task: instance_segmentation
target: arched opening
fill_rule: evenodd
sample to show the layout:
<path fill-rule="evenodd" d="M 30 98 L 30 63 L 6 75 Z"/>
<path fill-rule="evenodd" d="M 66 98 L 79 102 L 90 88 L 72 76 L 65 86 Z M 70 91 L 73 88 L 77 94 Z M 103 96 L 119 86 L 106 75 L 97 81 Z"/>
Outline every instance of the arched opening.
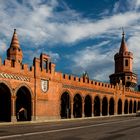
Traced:
<path fill-rule="evenodd" d="M 4 83 L 0 83 L 0 122 L 10 122 L 11 120 L 11 94 L 9 89 Z"/>
<path fill-rule="evenodd" d="M 16 113 L 17 121 L 30 121 L 31 119 L 32 114 L 31 95 L 30 91 L 24 86 L 18 89 L 20 90 L 17 91 L 16 98 Z"/>
<path fill-rule="evenodd" d="M 129 105 L 129 113 L 132 113 L 132 100 L 130 100 Z"/>
<path fill-rule="evenodd" d="M 82 99 L 80 95 L 78 94 L 77 93 L 74 97 L 74 103 L 73 112 L 74 118 L 78 118 L 82 117 Z"/>
<path fill-rule="evenodd" d="M 122 114 L 122 100 L 120 98 L 118 101 L 118 114 Z"/>
<path fill-rule="evenodd" d="M 137 111 L 138 110 L 140 110 L 140 101 L 138 101 Z"/>
<path fill-rule="evenodd" d="M 106 97 L 104 97 L 102 101 L 102 115 L 105 116 L 108 114 L 108 102 Z"/>
<path fill-rule="evenodd" d="M 98 96 L 96 96 L 94 100 L 94 116 L 100 116 L 100 100 Z"/>
<path fill-rule="evenodd" d="M 125 100 L 124 107 L 124 114 L 128 114 L 128 100 Z"/>
<path fill-rule="evenodd" d="M 112 97 L 109 102 L 109 115 L 114 115 L 114 99 Z"/>
<path fill-rule="evenodd" d="M 84 104 L 85 102 L 84 107 L 85 118 L 86 117 L 91 117 L 92 115 L 92 101 L 90 96 L 88 94 L 85 98 Z"/>
<path fill-rule="evenodd" d="M 136 108 L 137 104 L 136 106 L 136 101 L 134 101 L 134 105 L 133 112 L 136 113 Z"/>
<path fill-rule="evenodd" d="M 71 113 L 70 102 L 70 97 L 68 93 L 66 92 L 64 92 L 61 97 L 61 108 L 60 115 L 62 119 L 65 118 L 70 118 L 71 117 Z"/>

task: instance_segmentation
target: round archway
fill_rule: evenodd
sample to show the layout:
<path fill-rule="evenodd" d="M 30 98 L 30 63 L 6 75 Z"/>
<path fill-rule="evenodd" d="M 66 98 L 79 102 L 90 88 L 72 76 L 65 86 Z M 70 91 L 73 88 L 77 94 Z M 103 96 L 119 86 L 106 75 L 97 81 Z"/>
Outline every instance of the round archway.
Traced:
<path fill-rule="evenodd" d="M 94 100 L 94 116 L 100 116 L 100 100 L 98 96 L 96 96 Z"/>
<path fill-rule="evenodd" d="M 22 88 L 21 86 L 17 92 L 16 97 L 16 113 L 17 121 L 29 121 L 31 120 L 32 112 L 32 107 L 31 98 L 31 94 L 29 90 L 24 85 Z"/>
<path fill-rule="evenodd" d="M 78 118 L 82 117 L 82 99 L 80 95 L 78 94 L 77 93 L 74 97 L 74 103 L 73 112 L 74 118 Z"/>
<path fill-rule="evenodd" d="M 109 115 L 114 115 L 114 99 L 112 97 L 109 102 Z"/>
<path fill-rule="evenodd" d="M 64 92 L 61 97 L 61 108 L 60 115 L 62 119 L 65 118 L 70 118 L 71 117 L 71 113 L 70 102 L 70 98 L 69 93 L 65 92 Z"/>
<path fill-rule="evenodd" d="M 134 101 L 134 105 L 133 112 L 136 113 L 136 105 L 137 107 L 136 101 Z"/>
<path fill-rule="evenodd" d="M 137 102 L 138 106 L 137 104 L 137 110 L 140 110 L 140 101 Z"/>
<path fill-rule="evenodd" d="M 102 115 L 105 116 L 108 114 L 108 102 L 106 97 L 104 97 L 102 101 Z"/>
<path fill-rule="evenodd" d="M 85 118 L 86 117 L 91 117 L 92 115 L 92 101 L 90 96 L 88 94 L 85 98 L 84 104 L 85 102 L 84 107 Z"/>
<path fill-rule="evenodd" d="M 124 114 L 128 114 L 128 100 L 125 100 L 124 107 Z"/>
<path fill-rule="evenodd" d="M 10 90 L 4 83 L 0 83 L 0 122 L 10 122 L 11 120 L 11 94 Z"/>
<path fill-rule="evenodd" d="M 129 113 L 132 113 L 132 100 L 130 100 L 129 105 Z"/>
<path fill-rule="evenodd" d="M 122 100 L 120 98 L 118 101 L 118 114 L 122 114 Z"/>

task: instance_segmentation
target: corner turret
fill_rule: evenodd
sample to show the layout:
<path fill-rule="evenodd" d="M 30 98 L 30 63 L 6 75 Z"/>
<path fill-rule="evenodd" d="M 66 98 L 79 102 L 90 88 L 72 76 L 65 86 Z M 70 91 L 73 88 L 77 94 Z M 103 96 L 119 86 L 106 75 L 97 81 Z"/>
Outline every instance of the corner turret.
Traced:
<path fill-rule="evenodd" d="M 113 74 L 109 76 L 110 80 L 110 83 L 114 85 L 115 85 L 121 81 L 123 82 L 121 83 L 127 87 L 134 88 L 135 88 L 135 87 L 137 83 L 137 76 L 134 72 L 133 74 L 133 53 L 129 52 L 127 46 L 125 42 L 124 31 L 123 31 L 122 35 L 122 39 L 119 51 L 119 53 L 116 53 L 114 57 L 115 63 L 115 70 L 114 74 Z"/>
<path fill-rule="evenodd" d="M 14 31 L 10 46 L 10 47 L 7 51 L 7 59 L 12 61 L 22 63 L 22 60 L 23 54 L 19 44 L 18 37 L 16 31 L 16 29 L 14 29 Z"/>

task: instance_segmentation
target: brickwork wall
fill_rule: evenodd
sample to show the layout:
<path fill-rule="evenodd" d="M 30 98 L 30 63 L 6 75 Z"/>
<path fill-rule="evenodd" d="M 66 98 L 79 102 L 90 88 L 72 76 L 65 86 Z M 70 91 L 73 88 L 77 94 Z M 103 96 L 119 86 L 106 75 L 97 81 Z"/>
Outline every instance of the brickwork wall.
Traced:
<path fill-rule="evenodd" d="M 87 95 L 91 95 L 90 96 L 92 100 L 92 106 L 94 106 L 94 99 L 97 95 L 100 99 L 101 102 L 104 97 L 107 97 L 108 103 L 112 96 L 115 101 L 115 114 L 117 114 L 117 103 L 120 98 L 122 101 L 122 105 L 123 106 L 126 99 L 127 99 L 129 103 L 131 99 L 133 103 L 135 100 L 137 103 L 140 102 L 140 93 L 135 91 L 130 91 L 132 90 L 128 89 L 121 85 L 118 85 L 114 86 L 108 83 L 104 83 L 90 80 L 87 79 L 83 80 L 83 77 L 76 77 L 72 75 L 69 75 L 58 72 L 55 71 L 55 64 L 51 63 L 49 70 L 43 69 L 42 70 L 40 66 L 41 62 L 40 58 L 35 58 L 33 64 L 33 65 L 30 69 L 27 64 L 22 65 L 19 63 L 15 63 L 13 68 L 12 66 L 12 62 L 11 61 L 6 59 L 3 64 L 1 62 L 0 67 L 0 83 L 3 83 L 7 85 L 11 92 L 12 110 L 12 116 L 15 116 L 15 108 L 16 94 L 19 88 L 23 86 L 27 87 L 31 94 L 32 100 L 32 118 L 33 116 L 36 120 L 40 120 L 53 119 L 60 118 L 61 102 L 61 96 L 64 92 L 68 92 L 70 96 L 71 102 L 71 110 L 73 107 L 73 99 L 76 94 L 80 94 L 82 98 L 82 102 L 84 105 L 84 100 Z M 42 78 L 49 81 L 48 90 L 45 92 L 42 91 L 41 86 L 41 82 Z M 122 112 L 125 112 L 124 111 L 123 107 L 122 108 Z M 83 108 L 82 111 L 84 111 Z"/>

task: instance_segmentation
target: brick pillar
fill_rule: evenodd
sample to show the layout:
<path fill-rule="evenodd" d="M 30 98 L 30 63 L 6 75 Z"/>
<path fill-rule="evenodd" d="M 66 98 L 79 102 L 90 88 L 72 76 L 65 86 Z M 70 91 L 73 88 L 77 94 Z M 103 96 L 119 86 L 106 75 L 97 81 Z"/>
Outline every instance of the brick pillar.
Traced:
<path fill-rule="evenodd" d="M 102 100 L 100 100 L 100 116 L 102 116 Z"/>
<path fill-rule="evenodd" d="M 118 101 L 115 101 L 114 104 L 114 115 L 117 115 L 118 107 Z"/>
<path fill-rule="evenodd" d="M 122 115 L 124 115 L 124 100 L 122 100 Z"/>
<path fill-rule="evenodd" d="M 94 102 L 92 102 L 92 117 L 94 117 Z"/>
<path fill-rule="evenodd" d="M 15 103 L 16 101 L 16 97 L 12 97 L 11 100 L 11 120 L 12 122 L 16 122 L 17 121 L 16 117 L 16 113 L 15 109 L 16 107 Z"/>
<path fill-rule="evenodd" d="M 35 107 L 35 100 L 33 98 L 31 102 L 32 102 L 32 113 L 31 120 L 33 121 L 37 120 L 36 119 L 35 113 L 36 115 L 35 110 L 36 112 Z"/>
<path fill-rule="evenodd" d="M 109 117 L 109 110 L 110 104 L 109 103 L 110 103 L 108 99 L 108 115 Z"/>
<path fill-rule="evenodd" d="M 82 117 L 85 117 L 84 110 L 84 106 L 85 102 L 84 104 L 84 99 L 82 99 Z"/>
<path fill-rule="evenodd" d="M 73 101 L 71 101 L 71 118 L 74 118 L 73 111 Z"/>

